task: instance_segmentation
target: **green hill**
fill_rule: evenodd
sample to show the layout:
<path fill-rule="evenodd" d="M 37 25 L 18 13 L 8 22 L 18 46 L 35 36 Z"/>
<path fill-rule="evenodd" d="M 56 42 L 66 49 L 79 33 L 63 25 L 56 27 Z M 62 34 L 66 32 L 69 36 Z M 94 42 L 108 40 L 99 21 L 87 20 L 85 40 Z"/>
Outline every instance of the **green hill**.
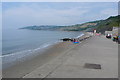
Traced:
<path fill-rule="evenodd" d="M 99 23 L 98 24 L 96 27 L 97 31 L 100 32 L 104 33 L 106 30 L 111 31 L 113 27 L 120 27 L 119 23 L 120 25 L 120 15 L 116 16 L 112 16 L 105 20 L 103 20 Z"/>
<path fill-rule="evenodd" d="M 103 20 L 94 21 L 81 24 L 72 25 L 72 26 L 63 27 L 59 30 L 72 31 L 84 31 L 82 30 L 87 31 L 93 31 L 93 29 L 96 29 L 98 33 L 99 32 L 104 33 L 106 30 L 111 31 L 113 27 L 119 27 L 120 21 L 120 15 L 116 16 L 112 16 L 107 19 Z"/>
<path fill-rule="evenodd" d="M 20 29 L 24 29 L 39 30 L 54 30 L 69 31 L 93 31 L 95 28 L 97 31 L 98 32 L 104 33 L 107 29 L 107 31 L 111 31 L 113 27 L 120 27 L 119 25 L 120 23 L 120 15 L 116 16 L 112 16 L 104 20 L 93 21 L 84 23 L 82 24 L 78 24 L 67 26 L 58 26 L 48 25 L 34 26 L 28 26 Z"/>

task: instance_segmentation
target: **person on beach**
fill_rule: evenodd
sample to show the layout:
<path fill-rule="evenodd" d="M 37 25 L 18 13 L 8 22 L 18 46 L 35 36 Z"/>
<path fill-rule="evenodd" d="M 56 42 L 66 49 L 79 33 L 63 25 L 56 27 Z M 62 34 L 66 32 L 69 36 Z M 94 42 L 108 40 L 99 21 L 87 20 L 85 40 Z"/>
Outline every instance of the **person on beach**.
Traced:
<path fill-rule="evenodd" d="M 76 39 L 73 39 L 73 42 L 76 42 Z"/>
<path fill-rule="evenodd" d="M 73 43 L 79 43 L 79 42 L 76 38 L 75 40 L 74 38 Z"/>

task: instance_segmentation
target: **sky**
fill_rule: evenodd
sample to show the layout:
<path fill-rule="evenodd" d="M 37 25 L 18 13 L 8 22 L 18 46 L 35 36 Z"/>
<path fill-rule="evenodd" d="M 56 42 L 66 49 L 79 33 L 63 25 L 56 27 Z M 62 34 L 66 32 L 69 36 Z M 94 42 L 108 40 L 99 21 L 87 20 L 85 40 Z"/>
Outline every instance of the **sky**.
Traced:
<path fill-rule="evenodd" d="M 111 16 L 115 16 L 118 15 L 118 3 L 116 2 L 3 2 L 2 5 L 2 19 L 3 27 L 6 28 L 18 28 L 33 25 L 69 25 L 85 23 L 86 22 L 98 20 L 105 19 Z"/>

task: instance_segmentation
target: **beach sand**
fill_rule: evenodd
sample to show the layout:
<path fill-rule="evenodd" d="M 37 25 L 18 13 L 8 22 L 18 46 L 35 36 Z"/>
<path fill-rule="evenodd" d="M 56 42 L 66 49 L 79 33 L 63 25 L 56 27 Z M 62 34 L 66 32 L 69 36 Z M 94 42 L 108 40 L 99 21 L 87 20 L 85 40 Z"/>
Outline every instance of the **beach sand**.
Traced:
<path fill-rule="evenodd" d="M 111 80 L 119 80 L 117 79 L 118 77 L 118 44 L 110 39 L 105 38 L 105 36 L 94 36 L 88 40 L 86 40 L 80 44 L 79 44 L 73 48 L 69 50 L 63 54 L 53 60 L 52 60 L 44 65 L 36 69 L 30 73 L 24 76 L 23 78 L 41 78 L 45 80 L 47 79 L 45 78 L 63 78 L 61 79 L 70 78 L 84 79 L 85 80 L 88 78 L 92 78 L 94 80 L 98 80 L 98 78 L 102 79 Z"/>
<path fill-rule="evenodd" d="M 45 49 L 44 51 L 40 52 L 41 54 L 36 56 L 36 57 L 33 58 L 29 60 L 23 61 L 25 62 L 20 62 L 13 66 L 6 69 L 3 69 L 2 73 L 2 77 L 5 78 L 21 78 L 28 74 L 39 67 L 58 57 L 63 54 L 65 54 L 65 52 L 70 50 L 75 47 L 79 45 L 78 44 L 74 44 L 73 42 L 68 41 L 66 42 L 61 42 L 50 47 Z M 85 34 L 85 35 L 79 38 L 80 39 L 86 38 L 85 37 L 89 34 Z M 86 42 L 83 42 L 86 40 L 83 40 L 82 43 L 79 44 L 83 45 L 81 44 Z"/>

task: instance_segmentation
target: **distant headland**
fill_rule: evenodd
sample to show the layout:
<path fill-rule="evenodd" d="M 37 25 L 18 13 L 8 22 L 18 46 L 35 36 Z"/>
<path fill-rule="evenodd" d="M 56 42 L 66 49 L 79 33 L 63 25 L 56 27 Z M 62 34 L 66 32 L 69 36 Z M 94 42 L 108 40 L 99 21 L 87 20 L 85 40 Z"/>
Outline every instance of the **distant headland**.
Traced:
<path fill-rule="evenodd" d="M 62 26 L 48 25 L 42 25 L 38 26 L 34 25 L 35 26 L 29 26 L 21 28 L 19 29 L 23 29 L 38 30 L 53 30 L 68 31 L 93 31 L 95 28 L 97 31 L 98 32 L 104 33 L 106 31 L 111 31 L 113 27 L 120 27 L 119 25 L 120 23 L 120 15 L 117 16 L 111 16 L 108 18 L 104 20 L 100 20 L 88 22 L 82 24 L 78 24 L 66 26 Z"/>

